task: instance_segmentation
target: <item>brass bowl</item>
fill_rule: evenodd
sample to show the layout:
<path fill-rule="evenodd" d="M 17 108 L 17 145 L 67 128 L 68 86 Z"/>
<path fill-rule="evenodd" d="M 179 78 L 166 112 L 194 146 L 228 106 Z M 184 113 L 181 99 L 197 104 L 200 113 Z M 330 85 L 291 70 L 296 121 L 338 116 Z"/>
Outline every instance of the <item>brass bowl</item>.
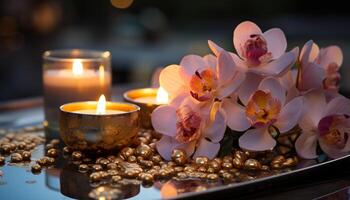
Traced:
<path fill-rule="evenodd" d="M 135 89 L 125 92 L 123 96 L 125 101 L 134 104 L 138 105 L 141 109 L 141 113 L 140 111 L 141 117 L 141 127 L 145 128 L 146 129 L 153 129 L 151 121 L 151 115 L 154 109 L 163 104 L 156 104 L 139 102 L 135 99 L 142 97 L 147 97 L 151 96 L 152 97 L 156 97 L 158 89 L 156 88 L 142 88 L 140 89 Z"/>
<path fill-rule="evenodd" d="M 91 102 L 78 102 L 65 104 L 60 107 L 60 134 L 61 138 L 67 146 L 77 150 L 116 150 L 128 145 L 136 138 L 139 128 L 139 115 L 140 109 L 137 105 L 126 103 L 107 102 L 106 107 L 107 110 L 114 110 L 123 111 L 122 113 L 97 115 L 98 114 L 88 114 L 76 113 L 80 110 L 96 110 L 97 102 L 89 101 Z"/>

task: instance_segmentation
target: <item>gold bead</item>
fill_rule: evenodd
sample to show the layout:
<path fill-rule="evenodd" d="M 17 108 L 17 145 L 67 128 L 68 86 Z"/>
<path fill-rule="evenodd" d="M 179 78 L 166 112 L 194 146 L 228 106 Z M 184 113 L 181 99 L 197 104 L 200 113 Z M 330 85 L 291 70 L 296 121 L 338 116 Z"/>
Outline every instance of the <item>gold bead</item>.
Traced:
<path fill-rule="evenodd" d="M 186 152 L 180 149 L 175 149 L 172 151 L 172 155 L 171 157 L 174 162 L 179 165 L 184 165 L 187 161 L 187 157 Z"/>
<path fill-rule="evenodd" d="M 132 156 L 127 157 L 127 161 L 130 162 L 132 162 L 133 163 L 137 161 L 137 159 L 134 155 L 130 155 Z"/>
<path fill-rule="evenodd" d="M 178 178 L 182 179 L 186 179 L 188 177 L 187 174 L 188 173 L 182 172 L 178 172 L 177 175 Z"/>
<path fill-rule="evenodd" d="M 21 154 L 17 153 L 12 153 L 11 156 L 11 162 L 13 162 L 14 163 L 23 161 L 23 158 Z"/>
<path fill-rule="evenodd" d="M 144 183 L 152 183 L 154 182 L 154 178 L 152 174 L 146 173 L 140 173 L 139 175 L 139 179 Z"/>
<path fill-rule="evenodd" d="M 261 169 L 261 165 L 260 162 L 254 159 L 247 159 L 244 164 L 245 169 L 252 170 L 259 170 Z"/>
<path fill-rule="evenodd" d="M 207 179 L 211 181 L 217 181 L 219 177 L 217 174 L 212 173 L 207 175 Z"/>
<path fill-rule="evenodd" d="M 162 159 L 160 155 L 153 155 L 151 159 L 151 161 L 155 163 L 159 163 Z"/>
<path fill-rule="evenodd" d="M 241 169 L 243 167 L 244 163 L 244 161 L 236 157 L 232 160 L 232 162 L 233 166 L 238 169 Z"/>
<path fill-rule="evenodd" d="M 213 161 L 210 161 L 209 166 L 214 169 L 215 172 L 221 169 L 221 164 L 215 160 L 211 160 Z"/>
<path fill-rule="evenodd" d="M 180 166 L 175 166 L 177 167 L 174 167 L 175 172 L 181 172 L 185 169 L 184 168 Z"/>
<path fill-rule="evenodd" d="M 209 161 L 209 159 L 207 157 L 203 156 L 199 156 L 195 158 L 195 163 L 199 165 L 208 165 Z"/>
<path fill-rule="evenodd" d="M 115 175 L 111 177 L 111 180 L 112 184 L 116 184 L 120 182 L 122 179 L 122 177 L 118 175 Z"/>
<path fill-rule="evenodd" d="M 287 158 L 285 162 L 282 163 L 282 166 L 285 167 L 292 167 L 296 165 L 298 163 L 296 162 L 295 161 L 293 158 Z"/>
<path fill-rule="evenodd" d="M 148 145 L 144 144 L 140 144 L 136 149 L 136 155 L 141 156 L 146 159 L 148 159 L 151 155 L 152 157 L 152 153 L 153 153 L 151 148 Z"/>
<path fill-rule="evenodd" d="M 135 150 L 133 148 L 129 147 L 124 147 L 120 152 L 121 156 L 122 156 L 126 159 L 130 156 L 134 155 Z"/>
<path fill-rule="evenodd" d="M 272 159 L 271 164 L 271 165 L 275 165 L 277 164 L 281 165 L 284 161 L 285 163 L 285 157 L 283 155 L 280 155 L 276 156 Z"/>
<path fill-rule="evenodd" d="M 201 166 L 199 167 L 198 167 L 197 171 L 199 172 L 203 172 L 203 173 L 207 172 L 207 168 L 205 166 Z"/>
<path fill-rule="evenodd" d="M 214 173 L 218 171 L 216 170 L 212 167 L 208 167 L 207 172 L 210 173 Z"/>
<path fill-rule="evenodd" d="M 227 155 L 228 156 L 224 156 L 222 160 L 223 160 L 223 162 L 231 163 L 232 161 L 232 157 Z"/>
<path fill-rule="evenodd" d="M 86 164 L 83 164 L 79 165 L 78 171 L 81 173 L 85 173 L 89 170 L 89 166 Z"/>
<path fill-rule="evenodd" d="M 242 151 L 239 150 L 235 151 L 234 156 L 234 158 L 236 158 L 242 161 L 245 161 L 247 159 L 247 155 Z"/>
<path fill-rule="evenodd" d="M 223 162 L 222 164 L 222 168 L 225 169 L 231 169 L 233 166 L 234 165 L 230 162 Z"/>
<path fill-rule="evenodd" d="M 214 161 L 218 163 L 220 166 L 222 163 L 222 159 L 217 157 L 212 160 L 213 161 Z"/>

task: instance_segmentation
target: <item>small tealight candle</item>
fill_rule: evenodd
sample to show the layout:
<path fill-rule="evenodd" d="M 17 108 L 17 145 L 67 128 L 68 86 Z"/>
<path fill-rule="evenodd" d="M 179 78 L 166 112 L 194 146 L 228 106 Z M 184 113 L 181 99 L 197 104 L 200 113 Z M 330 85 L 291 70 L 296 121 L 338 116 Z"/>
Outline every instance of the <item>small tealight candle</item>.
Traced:
<path fill-rule="evenodd" d="M 138 105 L 141 109 L 141 126 L 144 128 L 152 128 L 151 119 L 151 114 L 155 108 L 161 105 L 167 104 L 169 100 L 168 93 L 164 90 L 165 89 L 161 87 L 159 88 L 148 88 L 136 89 L 128 91 L 124 93 L 124 100 L 131 103 Z"/>
<path fill-rule="evenodd" d="M 139 127 L 139 114 L 140 108 L 136 105 L 128 103 L 107 102 L 105 96 L 101 95 L 98 102 L 94 101 L 78 102 L 65 104 L 60 107 L 60 135 L 63 141 L 71 148 L 81 150 L 109 150 L 118 149 L 131 143 L 137 135 Z"/>

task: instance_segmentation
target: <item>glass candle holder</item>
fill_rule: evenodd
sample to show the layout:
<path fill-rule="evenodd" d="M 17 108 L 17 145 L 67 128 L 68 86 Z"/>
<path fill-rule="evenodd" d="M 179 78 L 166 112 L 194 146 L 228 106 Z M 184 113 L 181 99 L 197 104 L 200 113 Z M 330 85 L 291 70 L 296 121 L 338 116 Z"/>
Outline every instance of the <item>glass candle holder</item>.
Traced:
<path fill-rule="evenodd" d="M 109 52 L 86 50 L 72 49 L 70 50 L 58 50 L 46 51 L 43 55 L 43 79 L 44 99 L 45 123 L 48 129 L 58 130 L 59 112 L 59 107 L 64 104 L 71 102 L 84 101 L 96 101 L 102 93 L 105 95 L 107 99 L 110 99 L 111 93 L 111 66 L 110 62 L 111 56 Z"/>

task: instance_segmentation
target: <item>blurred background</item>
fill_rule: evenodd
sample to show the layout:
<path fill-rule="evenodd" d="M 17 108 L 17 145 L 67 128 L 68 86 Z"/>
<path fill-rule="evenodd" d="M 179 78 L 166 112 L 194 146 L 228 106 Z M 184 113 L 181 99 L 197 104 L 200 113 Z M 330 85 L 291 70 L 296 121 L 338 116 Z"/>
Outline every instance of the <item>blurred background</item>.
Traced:
<path fill-rule="evenodd" d="M 14 99 L 38 96 L 42 95 L 42 55 L 45 50 L 53 49 L 82 48 L 100 50 L 109 50 L 112 54 L 113 80 L 114 85 L 131 83 L 148 84 L 152 73 L 156 68 L 179 62 L 182 56 L 189 53 L 203 55 L 209 52 L 207 45 L 207 39 L 211 39 L 229 50 L 233 50 L 232 39 L 232 31 L 237 24 L 244 20 L 254 20 L 264 31 L 270 28 L 278 27 L 284 30 L 288 40 L 288 49 L 302 45 L 311 38 L 321 46 L 336 44 L 342 48 L 345 57 L 341 71 L 342 75 L 341 92 L 349 97 L 350 90 L 350 14 L 346 1 L 319 1 L 315 2 L 302 0 L 279 1 L 267 0 L 252 0 L 248 1 L 220 0 L 215 1 L 193 0 L 162 1 L 158 0 L 10 0 L 0 0 L 0 103 Z"/>

